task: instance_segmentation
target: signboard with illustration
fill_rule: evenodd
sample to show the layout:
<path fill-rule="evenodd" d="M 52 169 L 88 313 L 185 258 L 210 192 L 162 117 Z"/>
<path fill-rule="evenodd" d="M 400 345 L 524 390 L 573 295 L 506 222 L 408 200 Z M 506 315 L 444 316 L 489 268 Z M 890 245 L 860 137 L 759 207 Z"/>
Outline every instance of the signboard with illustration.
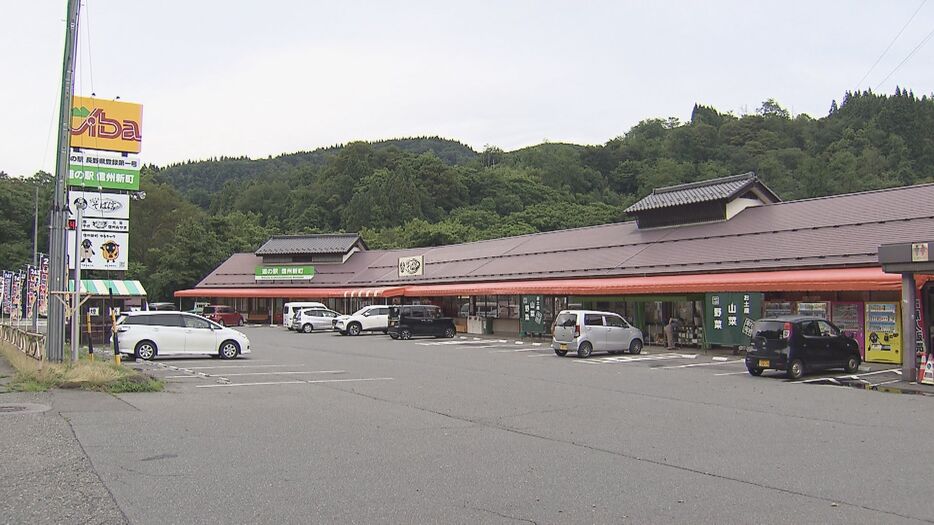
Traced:
<path fill-rule="evenodd" d="M 410 257 L 400 257 L 398 260 L 398 277 L 421 276 L 424 272 L 424 261 L 423 256 L 412 256 Z"/>
<path fill-rule="evenodd" d="M 315 274 L 315 266 L 277 265 L 265 265 L 255 267 L 255 280 L 259 281 L 270 280 L 311 280 Z"/>
<path fill-rule="evenodd" d="M 133 153 L 139 153 L 141 149 L 141 139 L 142 105 L 133 103 L 75 96 L 72 103 L 70 147 Z"/>
<path fill-rule="evenodd" d="M 76 217 L 77 211 L 74 206 L 74 201 L 80 197 L 87 201 L 87 207 L 82 213 L 82 218 L 125 219 L 129 220 L 129 208 L 130 198 L 128 194 L 109 193 L 94 191 L 83 191 L 71 189 L 68 193 L 68 203 L 72 210 L 72 218 Z"/>
<path fill-rule="evenodd" d="M 95 188 L 113 189 L 133 191 L 139 190 L 141 161 L 138 155 L 104 151 L 96 152 L 70 152 L 68 185 Z"/>
<path fill-rule="evenodd" d="M 746 293 L 728 292 L 726 293 L 708 293 L 705 297 L 705 335 L 707 343 L 728 346 L 745 346 L 749 344 L 753 322 L 761 318 L 763 298 L 763 293 Z"/>
<path fill-rule="evenodd" d="M 525 334 L 542 334 L 546 333 L 546 329 L 544 321 L 544 300 L 542 295 L 522 295 L 520 305 L 520 333 Z"/>
<path fill-rule="evenodd" d="M 67 251 L 68 267 L 73 270 L 76 253 L 81 263 L 81 270 L 127 270 L 128 258 L 128 233 L 114 232 L 82 231 L 82 237 L 76 249 L 75 240 L 76 231 L 70 230 L 67 237 Z"/>

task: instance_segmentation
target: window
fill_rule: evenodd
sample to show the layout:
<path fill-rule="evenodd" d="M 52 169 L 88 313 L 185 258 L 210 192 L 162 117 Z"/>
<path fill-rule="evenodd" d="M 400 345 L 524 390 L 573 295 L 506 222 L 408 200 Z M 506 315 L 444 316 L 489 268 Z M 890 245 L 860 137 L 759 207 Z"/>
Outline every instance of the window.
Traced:
<path fill-rule="evenodd" d="M 603 326 L 603 316 L 600 314 L 584 314 L 584 324 L 588 326 Z"/>
<path fill-rule="evenodd" d="M 198 317 L 185 315 L 187 316 L 183 316 L 186 327 L 190 328 L 203 329 L 210 329 L 211 327 L 210 323 L 206 320 Z"/>
<path fill-rule="evenodd" d="M 387 307 L 383 307 L 381 308 L 377 308 L 373 309 L 368 313 L 371 315 L 388 315 L 389 313 L 389 308 Z"/>
<path fill-rule="evenodd" d="M 574 327 L 577 323 L 577 315 L 572 313 L 563 313 L 559 314 L 555 322 L 556 326 L 563 327 Z"/>
<path fill-rule="evenodd" d="M 624 320 L 621 317 L 610 315 L 605 316 L 607 326 L 625 328 L 626 324 Z"/>
<path fill-rule="evenodd" d="M 821 335 L 825 337 L 838 336 L 839 332 L 834 326 L 823 320 L 821 320 L 816 322 L 819 328 Z"/>
<path fill-rule="evenodd" d="M 821 336 L 821 332 L 816 321 L 807 321 L 802 323 L 802 334 L 806 336 L 817 337 Z"/>
<path fill-rule="evenodd" d="M 150 318 L 153 316 L 137 315 L 135 316 L 127 316 L 123 323 L 123 324 L 128 325 L 146 325 L 150 324 Z"/>

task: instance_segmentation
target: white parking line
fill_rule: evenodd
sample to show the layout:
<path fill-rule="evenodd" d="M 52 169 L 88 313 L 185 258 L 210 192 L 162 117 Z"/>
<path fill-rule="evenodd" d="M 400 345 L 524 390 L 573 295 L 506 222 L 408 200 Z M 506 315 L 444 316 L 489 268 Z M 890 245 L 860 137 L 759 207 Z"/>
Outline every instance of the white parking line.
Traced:
<path fill-rule="evenodd" d="M 528 352 L 532 352 L 541 351 L 537 348 L 519 348 L 517 349 L 501 350 L 490 352 L 491 353 L 507 353 Z"/>
<path fill-rule="evenodd" d="M 388 377 L 382 378 L 371 378 L 349 379 L 314 380 L 298 380 L 292 381 L 270 382 L 239 383 L 204 385 L 196 385 L 196 388 L 215 388 L 230 387 L 253 386 L 275 385 L 284 384 L 312 384 L 331 383 L 354 382 L 383 381 L 394 380 L 394 378 Z"/>
<path fill-rule="evenodd" d="M 608 364 L 664 360 L 677 359 L 694 359 L 697 355 L 665 354 L 661 354 L 650 356 L 618 356 L 593 359 L 581 359 L 573 362 L 585 364 Z"/>
<path fill-rule="evenodd" d="M 682 365 L 678 365 L 658 367 L 655 369 L 674 369 L 705 366 L 722 365 L 736 363 L 741 363 L 745 361 L 741 359 L 742 360 L 724 361 L 720 361 L 701 363 L 694 363 Z"/>
<path fill-rule="evenodd" d="M 199 370 L 218 369 L 222 369 L 247 368 L 262 368 L 285 367 L 291 367 L 295 366 L 300 367 L 305 365 L 303 364 L 278 364 L 274 365 L 234 365 L 212 366 L 191 367 L 187 367 L 183 369 L 190 370 Z"/>
<path fill-rule="evenodd" d="M 722 373 L 714 374 L 714 376 L 726 376 L 735 375 L 748 374 L 748 371 L 741 371 L 739 372 Z"/>

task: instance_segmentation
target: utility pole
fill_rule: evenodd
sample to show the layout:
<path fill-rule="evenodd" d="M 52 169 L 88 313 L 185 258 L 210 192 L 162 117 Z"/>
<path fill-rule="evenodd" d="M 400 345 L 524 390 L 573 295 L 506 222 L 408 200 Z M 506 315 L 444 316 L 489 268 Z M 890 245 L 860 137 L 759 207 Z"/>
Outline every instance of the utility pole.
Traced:
<path fill-rule="evenodd" d="M 67 290 L 65 262 L 65 235 L 66 181 L 69 162 L 72 100 L 74 91 L 74 75 L 76 56 L 80 0 L 68 0 L 67 5 L 66 30 L 60 102 L 58 144 L 54 191 L 52 201 L 52 212 L 49 253 L 49 292 L 50 298 L 58 292 L 58 297 Z M 46 347 L 46 356 L 49 362 L 62 362 L 64 357 L 64 304 L 57 300 L 50 300 L 48 308 L 48 321 Z"/>

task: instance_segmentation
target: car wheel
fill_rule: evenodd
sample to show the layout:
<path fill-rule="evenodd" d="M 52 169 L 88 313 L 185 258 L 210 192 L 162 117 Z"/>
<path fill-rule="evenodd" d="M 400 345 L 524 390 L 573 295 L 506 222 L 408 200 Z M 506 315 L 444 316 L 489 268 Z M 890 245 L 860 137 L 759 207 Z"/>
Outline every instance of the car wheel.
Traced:
<path fill-rule="evenodd" d="M 848 360 L 845 366 L 845 371 L 848 373 L 854 373 L 858 371 L 860 362 L 859 358 L 855 356 L 851 356 Z"/>
<path fill-rule="evenodd" d="M 408 329 L 404 329 L 400 331 L 400 338 L 404 340 L 408 340 L 411 339 L 411 333 Z"/>
<path fill-rule="evenodd" d="M 562 357 L 566 356 L 568 352 L 565 350 L 555 349 L 554 351 L 557 356 Z"/>
<path fill-rule="evenodd" d="M 311 323 L 307 323 L 302 326 L 302 332 L 305 333 L 310 333 L 313 331 L 313 327 Z"/>
<path fill-rule="evenodd" d="M 222 343 L 220 347 L 219 354 L 222 359 L 231 359 L 236 358 L 240 351 L 239 345 L 235 341 L 227 340 Z"/>
<path fill-rule="evenodd" d="M 577 353 L 578 357 L 582 358 L 586 358 L 590 356 L 592 352 L 592 347 L 591 343 L 585 341 L 585 342 L 581 343 L 578 348 Z"/>
<path fill-rule="evenodd" d="M 453 327 L 449 327 L 445 329 L 444 333 L 444 337 L 447 338 L 454 338 L 456 334 L 456 329 Z"/>
<path fill-rule="evenodd" d="M 763 373 L 763 369 L 762 368 L 754 367 L 747 366 L 747 370 L 750 375 L 755 376 L 759 376 Z"/>
<path fill-rule="evenodd" d="M 795 359 L 790 362 L 788 366 L 787 372 L 787 376 L 791 379 L 799 379 L 803 376 L 804 372 L 804 363 L 799 359 Z"/>
<path fill-rule="evenodd" d="M 134 356 L 139 359 L 148 360 L 152 360 L 157 353 L 157 346 L 151 341 L 146 340 L 138 343 L 135 348 L 134 352 Z"/>
<path fill-rule="evenodd" d="M 630 345 L 629 352 L 632 354 L 640 354 L 643 348 L 643 344 L 642 340 L 634 339 Z"/>
<path fill-rule="evenodd" d="M 358 323 L 351 323 L 348 327 L 347 331 L 349 335 L 354 336 L 356 336 L 360 334 L 362 329 L 361 325 Z"/>

